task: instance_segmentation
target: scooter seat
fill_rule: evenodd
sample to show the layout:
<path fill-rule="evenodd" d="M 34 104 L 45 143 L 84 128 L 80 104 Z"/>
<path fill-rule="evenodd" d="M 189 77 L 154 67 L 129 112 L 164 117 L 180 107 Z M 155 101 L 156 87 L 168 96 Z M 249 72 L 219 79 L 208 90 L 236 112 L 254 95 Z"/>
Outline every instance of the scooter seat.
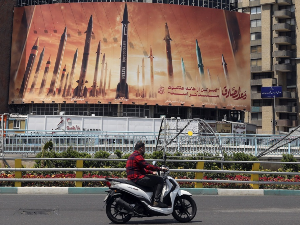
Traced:
<path fill-rule="evenodd" d="M 138 185 L 132 181 L 130 180 L 121 179 L 105 178 L 105 179 L 109 181 L 113 181 L 117 182 L 124 183 L 134 186 L 141 189 L 146 192 L 153 192 L 153 188 L 144 186 Z"/>

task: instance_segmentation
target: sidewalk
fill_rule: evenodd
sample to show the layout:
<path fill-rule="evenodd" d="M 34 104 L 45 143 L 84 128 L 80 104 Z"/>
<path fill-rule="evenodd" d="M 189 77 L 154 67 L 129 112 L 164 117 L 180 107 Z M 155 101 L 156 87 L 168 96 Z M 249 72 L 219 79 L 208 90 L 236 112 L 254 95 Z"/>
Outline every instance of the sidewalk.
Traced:
<path fill-rule="evenodd" d="M 106 194 L 109 189 L 106 187 L 63 187 L 0 187 L 0 194 L 12 194 L 35 195 L 53 195 L 74 194 Z M 300 196 L 300 190 L 295 190 L 263 189 L 227 189 L 205 188 L 181 188 L 183 190 L 189 191 L 192 195 L 207 195 L 230 196 L 262 196 L 267 195 L 288 196 Z"/>

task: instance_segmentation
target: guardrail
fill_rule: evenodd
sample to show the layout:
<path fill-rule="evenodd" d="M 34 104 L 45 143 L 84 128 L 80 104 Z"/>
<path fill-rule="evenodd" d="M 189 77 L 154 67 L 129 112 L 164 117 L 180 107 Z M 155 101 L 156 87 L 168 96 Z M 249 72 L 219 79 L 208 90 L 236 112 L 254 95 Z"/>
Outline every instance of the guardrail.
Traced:
<path fill-rule="evenodd" d="M 21 182 L 34 182 L 57 181 L 61 182 L 68 181 L 75 182 L 75 187 L 82 187 L 82 182 L 88 181 L 93 182 L 105 181 L 105 178 L 82 178 L 84 171 L 125 171 L 125 168 L 83 168 L 83 161 L 128 161 L 125 159 L 104 159 L 82 158 L 24 158 L 20 159 L 10 158 L 5 158 L 5 160 L 15 160 L 15 168 L 0 168 L 0 171 L 15 171 L 15 178 L 0 178 L 0 182 L 7 181 L 15 182 L 15 187 L 21 187 Z M 250 184 L 253 189 L 259 189 L 259 184 L 274 184 L 295 185 L 299 185 L 300 182 L 287 182 L 265 181 L 259 181 L 259 175 L 263 174 L 280 175 L 289 175 L 291 176 L 300 175 L 300 172 L 279 172 L 259 171 L 260 164 L 300 164 L 300 162 L 291 162 L 257 161 L 232 161 L 210 160 L 188 160 L 188 162 L 196 162 L 196 169 L 170 169 L 171 172 L 195 172 L 195 179 L 175 179 L 179 182 L 195 182 L 195 188 L 202 188 L 204 183 L 223 183 Z M 22 168 L 22 160 L 65 160 L 76 161 L 76 168 Z M 22 178 L 22 171 L 32 171 L 36 172 L 47 171 L 74 171 L 76 174 L 76 178 Z M 203 168 L 205 163 L 252 163 L 252 171 L 223 170 L 207 170 Z M 203 179 L 204 173 L 220 173 L 251 174 L 251 181 L 223 180 L 209 180 Z M 187 162 L 187 160 L 167 160 L 167 162 Z M 154 159 L 145 159 L 148 161 L 158 161 L 162 162 L 164 160 Z"/>
<path fill-rule="evenodd" d="M 6 154 L 35 154 L 41 151 L 43 145 L 48 141 L 52 141 L 54 150 L 61 153 L 71 146 L 76 150 L 80 152 L 86 152 L 92 154 L 101 150 L 112 153 L 116 150 L 120 150 L 124 153 L 130 153 L 134 147 L 134 144 L 139 140 L 146 142 L 147 152 L 151 153 L 156 150 L 156 145 L 159 144 L 157 138 L 158 133 L 152 132 L 114 132 L 92 131 L 66 131 L 56 130 L 46 131 L 14 130 L 6 129 L 3 141 L 3 153 Z M 221 144 L 223 152 L 229 154 L 241 152 L 256 156 L 270 147 L 283 138 L 286 135 L 266 135 L 230 134 L 216 133 L 221 143 L 217 143 L 216 138 L 212 136 L 198 135 L 190 136 L 187 142 L 186 136 L 178 136 L 174 142 L 167 147 L 167 151 L 171 153 L 180 152 L 184 155 L 208 154 L 219 155 L 219 150 L 218 145 Z M 297 139 L 269 153 L 267 156 L 287 154 L 292 154 L 295 156 L 300 156 L 300 140 Z M 293 136 L 289 138 L 292 140 Z"/>

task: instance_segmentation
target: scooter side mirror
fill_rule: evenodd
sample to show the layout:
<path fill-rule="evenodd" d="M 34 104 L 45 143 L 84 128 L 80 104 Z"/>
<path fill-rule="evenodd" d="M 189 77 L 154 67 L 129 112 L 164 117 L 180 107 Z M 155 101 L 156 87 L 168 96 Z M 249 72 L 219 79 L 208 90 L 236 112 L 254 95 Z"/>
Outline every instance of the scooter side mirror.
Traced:
<path fill-rule="evenodd" d="M 157 161 L 153 161 L 152 164 L 155 165 L 156 165 Z"/>

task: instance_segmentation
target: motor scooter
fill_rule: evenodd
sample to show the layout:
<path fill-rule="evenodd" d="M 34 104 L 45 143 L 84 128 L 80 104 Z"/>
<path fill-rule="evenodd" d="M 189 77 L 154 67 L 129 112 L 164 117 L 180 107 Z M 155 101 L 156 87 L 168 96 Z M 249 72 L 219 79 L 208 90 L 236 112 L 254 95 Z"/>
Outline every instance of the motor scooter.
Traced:
<path fill-rule="evenodd" d="M 189 222 L 195 217 L 197 210 L 196 204 L 192 197 L 192 194 L 185 190 L 181 190 L 179 184 L 169 174 L 168 168 L 167 171 L 158 173 L 164 180 L 164 185 L 161 197 L 161 201 L 166 204 L 169 208 L 161 208 L 152 206 L 153 200 L 154 190 L 148 187 L 138 185 L 131 181 L 123 179 L 118 179 L 106 178 L 109 187 L 108 194 L 105 199 L 107 217 L 114 223 L 120 224 L 128 222 L 133 217 L 141 217 L 166 216 L 171 214 L 178 222 Z"/>

